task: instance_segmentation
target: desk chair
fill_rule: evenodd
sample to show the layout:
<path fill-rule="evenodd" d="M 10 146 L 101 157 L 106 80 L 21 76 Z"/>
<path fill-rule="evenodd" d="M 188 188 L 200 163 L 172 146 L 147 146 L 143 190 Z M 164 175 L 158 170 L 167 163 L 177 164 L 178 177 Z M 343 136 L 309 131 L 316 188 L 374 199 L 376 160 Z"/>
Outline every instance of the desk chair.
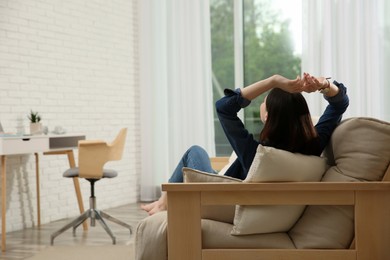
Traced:
<path fill-rule="evenodd" d="M 63 176 L 69 178 L 79 177 L 80 178 L 84 178 L 90 182 L 91 195 L 90 198 L 90 208 L 78 217 L 51 235 L 51 245 L 53 245 L 55 238 L 62 233 L 72 227 L 73 227 L 73 234 L 75 235 L 76 228 L 89 218 L 91 219 L 91 226 L 95 226 L 95 220 L 97 219 L 105 230 L 110 236 L 114 244 L 116 243 L 116 239 L 112 232 L 103 219 L 104 218 L 129 229 L 131 235 L 132 231 L 131 226 L 115 218 L 100 210 L 96 209 L 96 199 L 94 193 L 94 186 L 95 182 L 103 178 L 113 178 L 117 176 L 117 172 L 110 169 L 103 169 L 104 164 L 109 161 L 121 160 L 122 156 L 127 132 L 127 128 L 123 128 L 112 143 L 107 143 L 100 140 L 87 140 L 79 141 L 78 147 L 79 153 L 79 167 L 71 168 L 64 172 Z"/>

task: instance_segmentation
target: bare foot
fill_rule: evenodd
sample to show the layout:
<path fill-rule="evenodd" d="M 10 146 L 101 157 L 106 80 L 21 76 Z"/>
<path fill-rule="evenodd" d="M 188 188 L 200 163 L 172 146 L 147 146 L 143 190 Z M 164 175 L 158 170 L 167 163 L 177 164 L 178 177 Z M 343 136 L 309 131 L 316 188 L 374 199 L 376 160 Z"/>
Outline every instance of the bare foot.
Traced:
<path fill-rule="evenodd" d="M 167 208 L 165 203 L 157 203 L 153 209 L 151 209 L 148 213 L 150 216 L 154 214 L 162 211 L 166 211 Z"/>
<path fill-rule="evenodd" d="M 159 201 L 154 201 L 154 202 L 146 204 L 142 204 L 141 206 L 141 210 L 142 209 L 147 212 L 148 212 L 153 209 L 158 202 Z"/>
<path fill-rule="evenodd" d="M 141 204 L 141 209 L 142 209 L 148 213 L 150 215 L 152 215 L 156 213 L 161 211 L 165 211 L 167 208 L 167 202 L 166 193 L 163 193 L 161 197 L 156 201 L 148 204 L 142 205 Z"/>

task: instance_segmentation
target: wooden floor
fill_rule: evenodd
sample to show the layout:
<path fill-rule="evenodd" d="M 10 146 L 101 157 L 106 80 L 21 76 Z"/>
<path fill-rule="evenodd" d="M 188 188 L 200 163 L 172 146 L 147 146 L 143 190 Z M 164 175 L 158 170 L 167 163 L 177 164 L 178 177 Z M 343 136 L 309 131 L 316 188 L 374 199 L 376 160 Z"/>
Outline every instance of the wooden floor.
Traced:
<path fill-rule="evenodd" d="M 71 218 L 58 221 L 47 224 L 41 225 L 41 227 L 29 228 L 19 231 L 11 232 L 7 233 L 7 250 L 0 255 L 0 260 L 5 260 L 24 259 L 32 256 L 47 247 L 50 247 L 50 235 L 57 230 L 72 220 Z M 131 236 L 128 229 L 108 221 L 106 222 L 116 237 L 116 245 L 127 245 L 134 242 L 134 235 L 136 224 L 148 215 L 140 209 L 139 204 L 130 204 L 121 207 L 105 210 L 104 211 L 112 216 L 121 220 L 133 227 L 133 233 Z M 54 245 L 108 245 L 112 244 L 112 240 L 99 223 L 96 223 L 96 227 L 89 227 L 88 231 L 84 233 L 82 226 L 79 227 L 76 232 L 76 236 L 74 237 L 71 229 L 58 236 L 54 241 Z"/>

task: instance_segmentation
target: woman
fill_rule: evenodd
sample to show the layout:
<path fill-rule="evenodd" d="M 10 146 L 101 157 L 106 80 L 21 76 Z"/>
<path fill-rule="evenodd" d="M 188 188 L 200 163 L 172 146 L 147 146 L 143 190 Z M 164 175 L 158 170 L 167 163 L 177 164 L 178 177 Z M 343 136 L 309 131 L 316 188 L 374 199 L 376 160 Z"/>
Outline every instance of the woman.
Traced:
<path fill-rule="evenodd" d="M 342 115 L 350 104 L 344 85 L 335 81 L 332 83 L 323 77 L 316 78 L 305 72 L 302 79 L 290 80 L 279 75 L 275 75 L 257 82 L 242 89 L 230 90 L 225 88 L 225 96 L 216 102 L 216 108 L 220 122 L 237 158 L 227 170 L 225 175 L 241 179 L 245 179 L 254 158 L 258 145 L 270 146 L 292 152 L 319 156 L 327 144 L 333 131 L 341 120 Z M 182 168 L 187 167 L 207 172 L 213 173 L 209 157 L 206 151 L 198 146 L 193 146 L 184 154 L 168 182 L 183 182 Z M 248 132 L 237 114 L 240 109 L 249 105 L 251 101 L 267 91 L 270 91 L 260 107 L 260 116 L 264 126 L 258 141 Z M 301 92 L 311 92 L 320 91 L 329 104 L 314 128 L 307 104 Z M 166 209 L 166 195 L 164 192 L 159 200 L 141 207 L 151 215 L 155 213 Z"/>

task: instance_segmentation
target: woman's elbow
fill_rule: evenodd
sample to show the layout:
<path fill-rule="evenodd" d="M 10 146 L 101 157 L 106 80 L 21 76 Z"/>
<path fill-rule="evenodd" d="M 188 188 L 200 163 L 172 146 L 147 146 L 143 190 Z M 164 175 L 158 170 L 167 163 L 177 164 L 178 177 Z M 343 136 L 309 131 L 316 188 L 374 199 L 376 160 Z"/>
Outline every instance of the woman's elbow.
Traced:
<path fill-rule="evenodd" d="M 216 101 L 215 104 L 215 108 L 217 113 L 219 113 L 223 110 L 222 109 L 224 102 L 223 103 L 222 99 L 220 99 Z"/>
<path fill-rule="evenodd" d="M 350 97 L 346 96 L 344 102 L 345 111 L 348 107 L 349 105 L 349 98 Z"/>

